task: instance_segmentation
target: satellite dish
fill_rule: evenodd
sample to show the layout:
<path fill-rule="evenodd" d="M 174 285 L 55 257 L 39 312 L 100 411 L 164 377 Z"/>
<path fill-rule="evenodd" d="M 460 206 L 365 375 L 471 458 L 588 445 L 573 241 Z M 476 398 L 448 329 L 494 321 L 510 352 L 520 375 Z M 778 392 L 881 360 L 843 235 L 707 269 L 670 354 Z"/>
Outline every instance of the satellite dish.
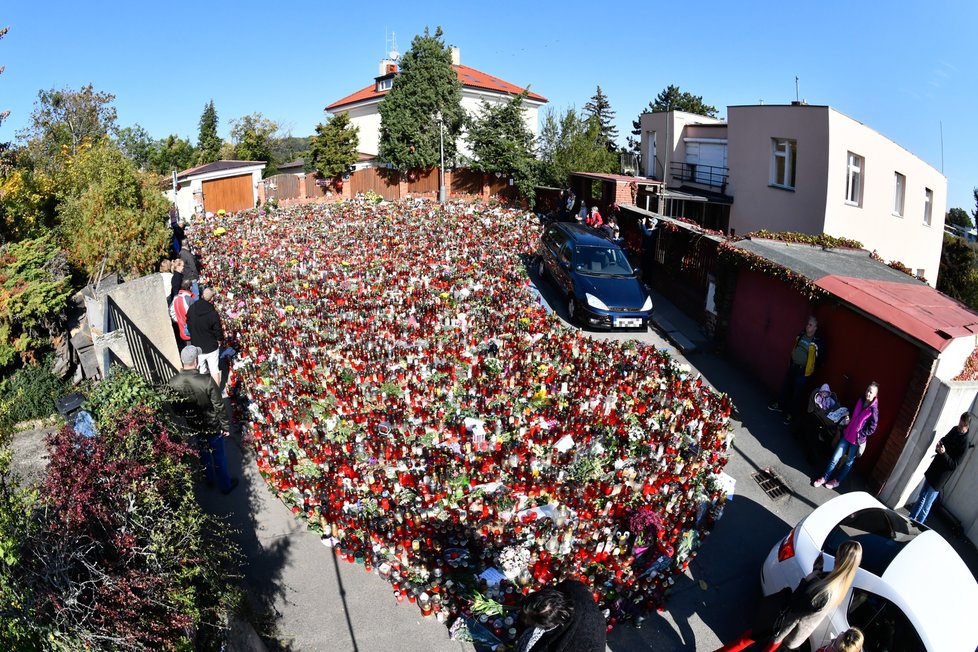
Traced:
<path fill-rule="evenodd" d="M 395 49 L 394 49 L 390 51 L 389 56 L 390 59 L 396 61 L 400 58 L 400 53 Z"/>

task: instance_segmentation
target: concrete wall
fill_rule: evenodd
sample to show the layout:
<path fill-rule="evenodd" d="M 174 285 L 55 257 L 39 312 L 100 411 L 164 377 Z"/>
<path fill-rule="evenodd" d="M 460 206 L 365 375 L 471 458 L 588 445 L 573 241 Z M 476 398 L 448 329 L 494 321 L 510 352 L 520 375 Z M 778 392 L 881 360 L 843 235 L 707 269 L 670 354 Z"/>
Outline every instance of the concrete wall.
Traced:
<path fill-rule="evenodd" d="M 929 283 L 936 286 L 943 236 L 943 228 L 947 197 L 947 180 L 941 173 L 902 147 L 870 128 L 834 110 L 829 110 L 828 185 L 825 206 L 824 233 L 860 240 L 868 250 L 875 250 L 886 260 L 898 260 L 916 272 L 922 269 Z M 861 205 L 852 205 L 846 202 L 848 159 L 849 151 L 863 158 L 862 175 L 863 191 Z M 895 171 L 905 176 L 904 205 L 902 216 L 895 213 Z M 930 225 L 924 225 L 925 187 L 933 192 Z"/>
<path fill-rule="evenodd" d="M 379 154 L 379 136 L 381 121 L 380 115 L 377 108 L 380 102 L 379 100 L 366 104 L 356 106 L 350 109 L 337 111 L 337 113 L 347 113 L 353 126 L 357 126 L 359 140 L 358 151 L 366 154 L 375 155 Z"/>
<path fill-rule="evenodd" d="M 642 163 L 644 175 L 664 180 L 667 187 L 678 187 L 680 182 L 671 180 L 668 169 L 673 162 L 685 162 L 686 158 L 683 138 L 692 136 L 688 132 L 696 125 L 724 125 L 723 120 L 681 111 L 644 113 L 640 118 Z M 713 128 L 697 131 L 695 135 L 721 138 L 726 136 L 725 131 Z M 653 158 L 653 135 L 655 144 Z"/>
<path fill-rule="evenodd" d="M 121 363 L 135 368 L 150 381 L 158 383 L 165 382 L 179 369 L 179 356 L 166 301 L 166 295 L 160 274 L 151 274 L 116 286 L 96 296 L 100 309 L 108 314 L 105 345 Z M 96 333 L 93 327 L 93 340 Z"/>
<path fill-rule="evenodd" d="M 828 164 L 828 107 L 759 105 L 728 107 L 728 162 L 730 170 L 727 193 L 735 198 L 730 213 L 729 227 L 741 235 L 759 229 L 820 234 L 823 228 Z M 797 148 L 794 190 L 772 186 L 772 138 L 795 140 Z"/>

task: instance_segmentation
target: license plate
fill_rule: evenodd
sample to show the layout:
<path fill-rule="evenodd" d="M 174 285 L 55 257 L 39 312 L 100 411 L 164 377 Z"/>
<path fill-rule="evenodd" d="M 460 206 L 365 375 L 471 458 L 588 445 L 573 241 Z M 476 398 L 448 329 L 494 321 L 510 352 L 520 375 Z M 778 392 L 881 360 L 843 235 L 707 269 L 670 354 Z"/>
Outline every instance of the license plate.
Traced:
<path fill-rule="evenodd" d="M 640 318 L 614 318 L 614 326 L 617 328 L 637 328 L 642 326 L 643 320 Z"/>

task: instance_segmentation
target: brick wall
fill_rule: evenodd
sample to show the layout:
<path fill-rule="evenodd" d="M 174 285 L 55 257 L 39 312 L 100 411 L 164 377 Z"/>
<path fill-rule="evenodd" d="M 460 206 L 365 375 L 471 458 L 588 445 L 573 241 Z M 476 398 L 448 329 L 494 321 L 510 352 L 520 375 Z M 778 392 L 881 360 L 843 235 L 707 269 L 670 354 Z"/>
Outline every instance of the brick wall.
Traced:
<path fill-rule="evenodd" d="M 904 448 L 933 374 L 938 360 L 934 354 L 921 350 L 912 374 L 909 386 L 885 445 L 870 475 L 870 484 L 872 492 L 878 495 L 893 471 Z"/>

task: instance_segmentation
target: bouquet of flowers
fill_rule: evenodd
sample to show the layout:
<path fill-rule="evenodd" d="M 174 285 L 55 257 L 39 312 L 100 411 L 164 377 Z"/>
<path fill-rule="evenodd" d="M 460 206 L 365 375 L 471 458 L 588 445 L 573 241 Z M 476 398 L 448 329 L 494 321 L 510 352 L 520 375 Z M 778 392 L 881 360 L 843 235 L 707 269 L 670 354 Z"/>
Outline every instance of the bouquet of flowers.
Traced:
<path fill-rule="evenodd" d="M 530 552 L 527 548 L 519 546 L 509 546 L 502 549 L 498 556 L 497 561 L 508 579 L 512 580 L 518 577 L 528 567 L 531 557 Z"/>

